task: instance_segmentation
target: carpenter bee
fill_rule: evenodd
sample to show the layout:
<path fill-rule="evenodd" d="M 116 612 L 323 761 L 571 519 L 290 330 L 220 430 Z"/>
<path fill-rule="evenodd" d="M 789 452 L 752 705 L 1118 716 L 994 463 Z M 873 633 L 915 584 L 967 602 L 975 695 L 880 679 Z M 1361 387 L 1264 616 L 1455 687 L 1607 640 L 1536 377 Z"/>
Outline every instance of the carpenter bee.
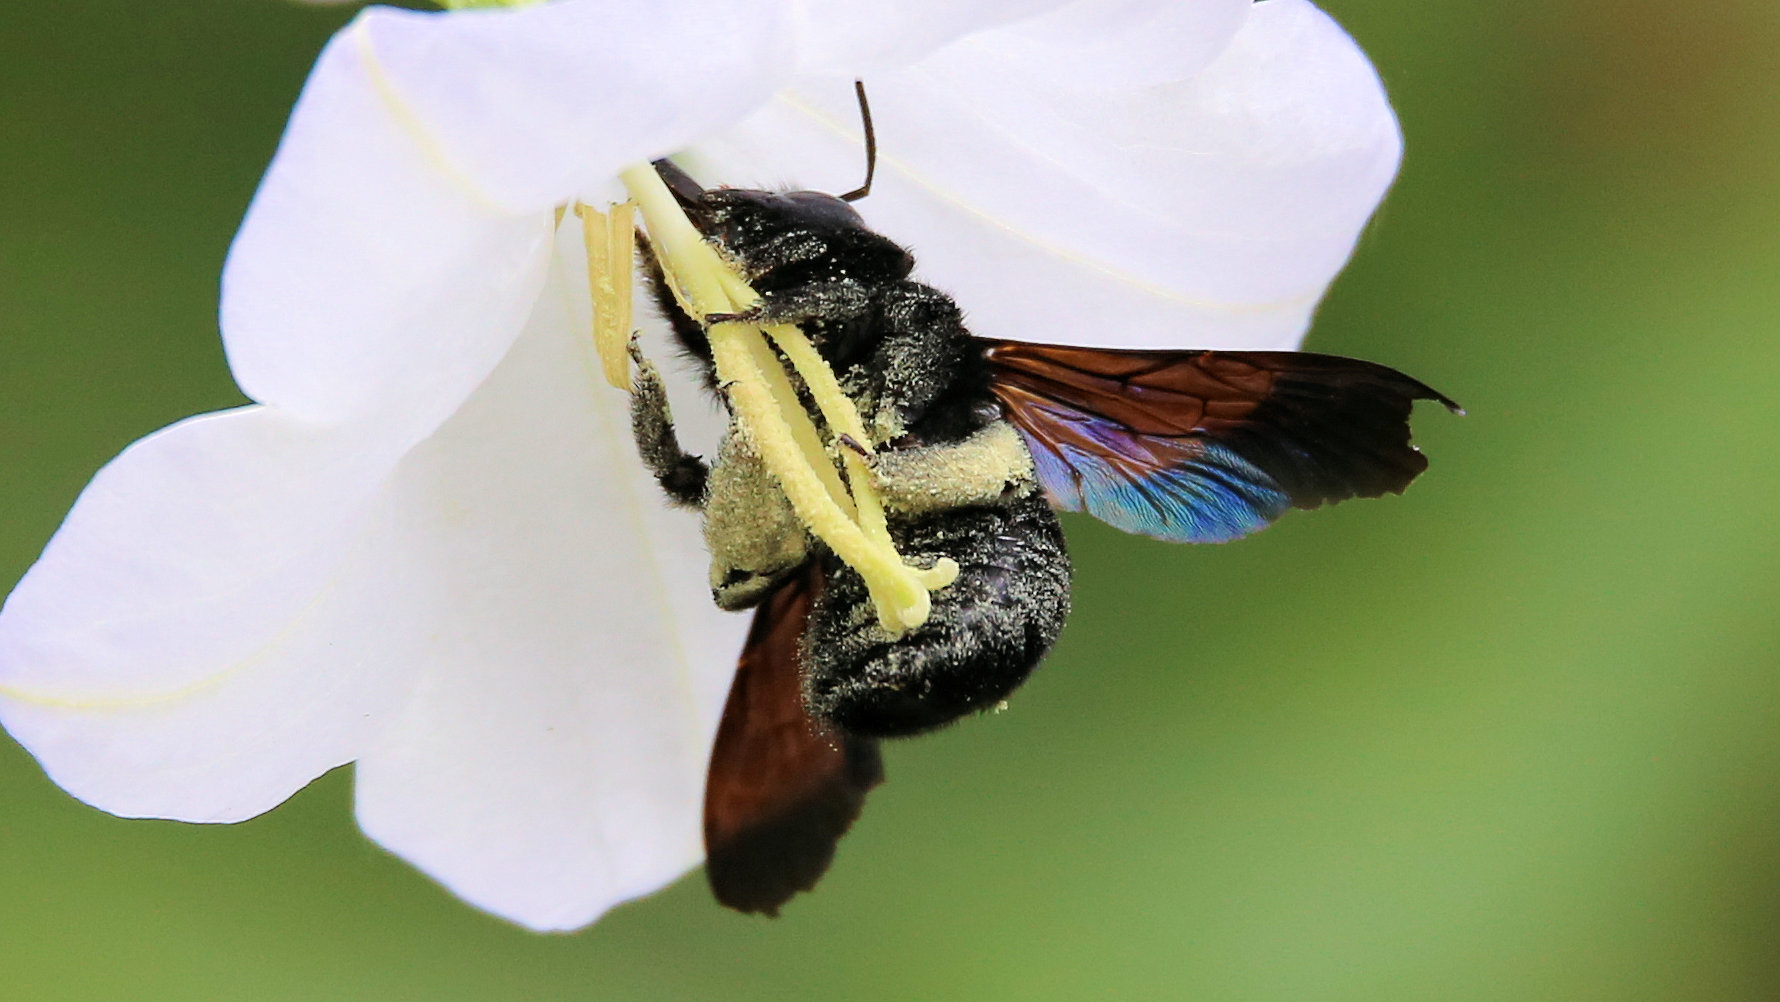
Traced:
<path fill-rule="evenodd" d="M 725 609 L 757 609 L 722 718 L 708 773 L 705 809 L 707 875 L 718 901 L 741 911 L 773 913 L 796 892 L 813 888 L 882 772 L 877 740 L 921 733 L 997 705 L 1025 680 L 1057 638 L 1070 607 L 1070 566 L 1056 510 L 1083 511 L 1126 531 L 1178 542 L 1226 542 L 1260 529 L 1290 509 L 1402 491 L 1428 464 L 1410 442 L 1408 419 L 1418 398 L 1458 405 L 1414 379 L 1373 363 L 1309 353 L 1111 350 L 984 339 L 971 335 L 951 298 L 911 279 L 910 252 L 869 229 L 849 203 L 870 188 L 844 194 L 703 187 L 669 161 L 655 167 L 691 222 L 750 282 L 761 298 L 749 321 L 799 326 L 832 368 L 869 427 L 871 444 L 837 436 L 825 443 L 836 463 L 846 450 L 867 458 L 882 494 L 895 547 L 914 563 L 948 557 L 960 567 L 956 581 L 934 593 L 928 620 L 900 636 L 880 627 L 861 577 L 806 531 L 734 423 L 710 463 L 681 450 L 657 372 L 633 347 L 632 423 L 639 453 L 670 498 L 703 511 L 714 600 Z M 688 316 L 645 246 L 655 296 L 679 343 L 720 395 L 706 327 L 717 318 Z"/>

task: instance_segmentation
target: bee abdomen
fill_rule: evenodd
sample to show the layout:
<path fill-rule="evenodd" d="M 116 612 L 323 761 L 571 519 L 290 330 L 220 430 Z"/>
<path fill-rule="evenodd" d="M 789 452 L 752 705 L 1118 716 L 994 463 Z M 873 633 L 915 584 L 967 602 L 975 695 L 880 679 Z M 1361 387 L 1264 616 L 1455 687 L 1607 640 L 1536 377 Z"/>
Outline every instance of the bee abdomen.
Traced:
<path fill-rule="evenodd" d="M 859 576 L 830 555 L 826 560 L 829 586 L 816 604 L 804 639 L 805 695 L 812 712 L 857 735 L 877 737 L 907 736 L 938 728 L 968 714 L 994 708 L 1028 677 L 1058 636 L 1069 609 L 1069 563 L 1057 518 L 1043 497 L 1036 493 L 1007 505 L 946 510 L 893 527 L 899 551 L 919 564 L 944 555 L 958 562 L 961 575 L 952 585 L 933 594 L 933 609 L 927 623 L 895 639 L 880 628 Z"/>

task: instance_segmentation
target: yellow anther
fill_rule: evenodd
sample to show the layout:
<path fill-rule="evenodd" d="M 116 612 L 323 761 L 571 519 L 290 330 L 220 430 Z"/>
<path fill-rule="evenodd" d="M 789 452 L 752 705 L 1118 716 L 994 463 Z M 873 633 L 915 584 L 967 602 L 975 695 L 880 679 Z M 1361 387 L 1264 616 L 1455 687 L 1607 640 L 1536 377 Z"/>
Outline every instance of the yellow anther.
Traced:
<path fill-rule="evenodd" d="M 632 296 L 631 279 L 634 255 L 635 225 L 634 203 L 625 202 L 611 206 L 609 213 L 602 213 L 584 204 L 577 204 L 575 211 L 581 220 L 588 261 L 589 287 L 592 295 L 594 340 L 604 374 L 611 385 L 627 392 L 631 389 L 630 364 L 627 348 L 632 331 Z"/>

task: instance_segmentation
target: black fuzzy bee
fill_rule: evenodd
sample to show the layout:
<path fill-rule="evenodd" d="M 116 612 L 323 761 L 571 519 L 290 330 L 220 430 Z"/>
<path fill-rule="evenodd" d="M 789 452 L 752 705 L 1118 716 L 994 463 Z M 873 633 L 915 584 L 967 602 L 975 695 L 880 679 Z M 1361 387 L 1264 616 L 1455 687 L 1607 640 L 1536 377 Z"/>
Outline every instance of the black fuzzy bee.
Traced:
<path fill-rule="evenodd" d="M 794 893 L 813 887 L 882 771 L 875 739 L 920 733 L 998 704 L 1025 680 L 1056 639 L 1069 609 L 1069 562 L 1055 508 L 1085 511 L 1122 529 L 1176 541 L 1224 541 L 1260 529 L 1288 509 L 1402 490 L 1427 464 L 1409 442 L 1408 419 L 1415 399 L 1451 400 L 1392 369 L 1356 360 L 1289 352 L 1117 351 L 979 339 L 965 329 L 959 309 L 946 295 L 910 279 L 909 252 L 869 229 L 845 199 L 817 192 L 703 188 L 665 160 L 656 167 L 695 226 L 742 271 L 763 302 L 748 320 L 799 325 L 835 371 L 879 444 L 830 443 L 871 457 L 898 551 L 918 565 L 944 555 L 960 564 L 958 581 L 936 592 L 927 623 L 897 638 L 880 628 L 861 578 L 805 531 L 765 468 L 733 426 L 711 464 L 680 450 L 655 370 L 639 356 L 632 412 L 639 452 L 671 498 L 703 509 L 715 601 L 726 609 L 758 608 L 720 727 L 709 771 L 705 813 L 707 873 L 718 900 L 740 910 L 772 913 Z M 704 322 L 683 314 L 656 269 L 653 289 L 681 344 L 715 380 Z"/>

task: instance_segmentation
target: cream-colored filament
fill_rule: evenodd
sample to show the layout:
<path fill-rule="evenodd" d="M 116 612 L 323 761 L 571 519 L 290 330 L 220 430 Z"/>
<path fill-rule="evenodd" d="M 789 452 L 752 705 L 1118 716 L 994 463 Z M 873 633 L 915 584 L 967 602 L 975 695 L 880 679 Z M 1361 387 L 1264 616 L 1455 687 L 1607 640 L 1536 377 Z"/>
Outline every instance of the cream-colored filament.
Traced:
<path fill-rule="evenodd" d="M 896 550 L 887 529 L 882 502 L 864 458 L 842 449 L 848 481 L 843 485 L 818 431 L 766 336 L 770 336 L 810 393 L 833 436 L 847 435 L 870 449 L 872 442 L 852 400 L 844 394 L 830 366 L 798 327 L 729 321 L 711 324 L 707 330 L 719 383 L 725 387 L 737 426 L 767 465 L 805 526 L 863 578 L 884 628 L 897 635 L 926 621 L 930 611 L 930 593 L 955 581 L 959 567 L 947 557 L 928 570 L 910 566 Z M 694 227 L 652 167 L 640 164 L 620 174 L 642 218 L 667 283 L 685 314 L 701 322 L 706 316 L 743 314 L 761 301 L 746 281 Z M 594 287 L 596 343 L 609 381 L 627 389 L 630 251 L 615 231 L 630 202 L 605 215 L 580 206 L 589 253 L 590 284 Z M 599 321 L 602 302 L 613 320 Z M 622 382 L 613 376 L 617 366 L 623 370 Z M 622 307 L 606 298 L 624 298 Z"/>

